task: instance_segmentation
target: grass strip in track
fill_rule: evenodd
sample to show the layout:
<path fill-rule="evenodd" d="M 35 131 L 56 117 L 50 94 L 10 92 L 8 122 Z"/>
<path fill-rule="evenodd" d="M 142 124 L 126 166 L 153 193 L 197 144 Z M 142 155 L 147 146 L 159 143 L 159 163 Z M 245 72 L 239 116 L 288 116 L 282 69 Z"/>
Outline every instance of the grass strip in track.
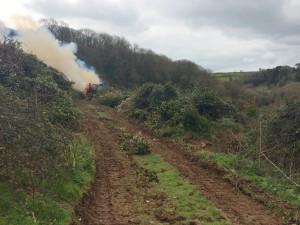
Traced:
<path fill-rule="evenodd" d="M 177 218 L 182 218 L 182 222 L 178 220 L 178 224 L 194 224 L 196 221 L 204 225 L 224 225 L 229 224 L 221 215 L 219 211 L 214 207 L 209 204 L 201 194 L 201 193 L 194 188 L 191 184 L 181 177 L 175 169 L 169 164 L 164 161 L 159 155 L 153 154 L 141 156 L 135 156 L 135 160 L 137 161 L 140 166 L 148 170 L 156 173 L 158 178 L 159 182 L 155 183 L 153 181 L 153 189 L 162 193 L 165 193 L 167 197 L 172 203 L 172 208 L 163 210 L 168 211 L 176 210 L 175 211 Z"/>

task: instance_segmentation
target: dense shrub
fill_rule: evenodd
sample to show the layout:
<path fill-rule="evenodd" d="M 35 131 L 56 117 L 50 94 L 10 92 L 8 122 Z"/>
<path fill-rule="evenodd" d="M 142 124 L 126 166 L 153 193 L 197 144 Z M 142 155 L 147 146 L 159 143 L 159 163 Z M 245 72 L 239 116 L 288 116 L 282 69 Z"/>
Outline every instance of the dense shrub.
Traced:
<path fill-rule="evenodd" d="M 134 98 L 134 107 L 140 109 L 147 109 L 151 111 L 153 111 L 157 110 L 162 103 L 168 101 L 177 97 L 177 91 L 175 87 L 169 83 L 164 85 L 159 85 L 148 83 L 146 83 L 138 90 L 136 95 Z"/>
<path fill-rule="evenodd" d="M 165 99 L 163 89 L 161 85 L 156 85 L 153 89 L 149 96 L 149 110 L 153 111 L 157 110 L 162 103 Z"/>
<path fill-rule="evenodd" d="M 149 83 L 147 83 L 143 85 L 142 86 L 138 91 L 135 97 L 134 98 L 134 107 L 138 109 L 145 109 L 149 107 L 150 103 L 150 99 L 149 99 L 156 85 Z"/>
<path fill-rule="evenodd" d="M 191 99 L 195 106 L 197 110 L 200 114 L 209 118 L 213 120 L 216 120 L 225 117 L 231 118 L 238 119 L 238 110 L 229 102 L 227 102 L 223 100 L 214 92 L 213 91 L 203 87 L 200 87 L 196 86 L 193 91 L 191 98 Z"/>
<path fill-rule="evenodd" d="M 106 89 L 99 92 L 98 95 L 99 101 L 101 104 L 106 105 L 110 107 L 114 108 L 120 105 L 128 96 L 126 93 L 122 93 L 121 91 L 116 90 L 112 88 L 106 88 Z"/>
<path fill-rule="evenodd" d="M 20 48 L 19 42 L 3 39 L 0 43 L 0 113 L 0 175 L 13 182 L 15 184 L 19 184 L 30 181 L 31 188 L 38 186 L 39 182 L 53 181 L 71 168 L 74 164 L 70 159 L 73 154 L 70 143 L 74 138 L 73 131 L 78 129 L 78 121 L 80 117 L 79 111 L 75 108 L 71 98 L 66 95 L 72 84 L 56 71 L 48 67 L 32 55 L 24 53 Z"/>
<path fill-rule="evenodd" d="M 174 99 L 178 97 L 178 92 L 174 85 L 170 84 L 172 83 L 166 83 L 168 84 L 163 85 L 163 90 L 164 100 L 166 101 L 170 101 L 168 100 Z"/>
<path fill-rule="evenodd" d="M 178 124 L 178 125 L 170 127 L 168 126 L 164 126 L 159 130 L 160 134 L 164 137 L 168 137 L 175 138 L 179 137 L 179 138 L 184 136 L 185 130 L 182 124 Z"/>
<path fill-rule="evenodd" d="M 138 134 L 133 137 L 131 137 L 123 142 L 121 144 L 121 148 L 122 146 L 123 150 L 127 151 L 132 154 L 139 155 L 143 155 L 150 154 L 151 152 L 149 144 L 149 142 L 143 138 L 140 134 Z"/>
<path fill-rule="evenodd" d="M 243 125 L 239 123 L 230 118 L 223 118 L 219 120 L 218 120 L 216 124 L 217 124 L 217 128 L 221 130 L 228 130 L 234 132 L 234 133 L 242 131 Z"/>
<path fill-rule="evenodd" d="M 129 115 L 130 118 L 133 119 L 140 121 L 145 121 L 147 119 L 147 115 L 146 114 L 143 110 L 139 109 L 132 109 Z"/>
<path fill-rule="evenodd" d="M 181 116 L 182 112 L 188 107 L 189 103 L 186 98 L 176 98 L 178 99 L 173 99 L 167 102 L 163 102 L 160 107 L 159 110 L 160 115 L 163 120 L 169 120 L 172 118 L 177 117 L 177 118 Z"/>
<path fill-rule="evenodd" d="M 147 141 L 142 137 L 138 135 L 133 137 L 133 149 L 135 154 L 138 155 L 142 155 L 149 154 L 151 152 L 150 149 L 148 141 Z"/>
<path fill-rule="evenodd" d="M 176 88 L 171 84 L 160 85 L 147 83 L 141 87 L 133 98 L 133 103 L 130 117 L 144 122 L 146 125 L 157 128 L 166 136 L 175 136 L 170 134 L 172 130 L 178 134 L 183 135 L 185 134 L 182 130 L 195 132 L 201 134 L 209 135 L 212 127 L 215 126 L 212 121 L 221 122 L 220 128 L 224 129 L 226 127 L 235 131 L 239 129 L 239 125 L 234 123 L 240 118 L 237 109 L 232 104 L 221 99 L 216 93 L 209 89 L 196 85 L 191 93 L 187 92 L 181 93 L 180 98 Z M 168 127 L 168 129 L 164 129 L 164 127 Z M 229 118 L 227 119 L 222 120 L 224 118 Z"/>
<path fill-rule="evenodd" d="M 194 132 L 205 134 L 205 133 L 209 133 L 210 128 L 210 122 L 206 117 L 199 115 L 199 113 L 194 109 L 188 109 L 183 113 L 183 117 L 182 121 L 183 125 L 186 130 L 190 130 Z"/>

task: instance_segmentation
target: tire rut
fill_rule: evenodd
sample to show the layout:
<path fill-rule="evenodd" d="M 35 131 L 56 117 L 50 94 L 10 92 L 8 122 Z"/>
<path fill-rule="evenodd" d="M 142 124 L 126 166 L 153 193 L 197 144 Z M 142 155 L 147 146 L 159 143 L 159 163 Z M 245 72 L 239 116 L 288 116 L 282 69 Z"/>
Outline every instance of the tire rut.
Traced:
<path fill-rule="evenodd" d="M 89 108 L 83 108 L 82 110 L 85 116 L 83 128 L 85 130 L 93 144 L 95 149 L 96 167 L 96 175 L 90 190 L 86 193 L 84 195 L 81 201 L 75 209 L 76 217 L 74 220 L 73 224 L 82 224 L 86 225 L 93 224 L 101 225 L 99 224 L 108 225 L 113 224 L 117 225 L 128 224 L 134 217 L 130 204 L 133 200 L 133 198 L 125 188 L 127 180 L 125 179 L 133 175 L 134 170 L 131 166 L 131 163 L 117 146 L 116 147 L 117 138 L 106 126 L 97 119 L 95 113 L 90 112 Z"/>

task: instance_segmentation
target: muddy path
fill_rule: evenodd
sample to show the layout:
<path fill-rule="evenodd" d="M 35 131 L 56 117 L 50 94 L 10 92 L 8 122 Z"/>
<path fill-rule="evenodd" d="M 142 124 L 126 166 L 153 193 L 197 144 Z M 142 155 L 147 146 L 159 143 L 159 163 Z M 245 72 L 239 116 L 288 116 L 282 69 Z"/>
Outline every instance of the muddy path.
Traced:
<path fill-rule="evenodd" d="M 212 171 L 201 167 L 194 162 L 187 156 L 185 148 L 179 143 L 157 137 L 145 127 L 127 119 L 125 115 L 105 106 L 95 106 L 97 111 L 104 112 L 112 118 L 108 120 L 99 121 L 96 116 L 95 110 L 88 107 L 86 102 L 83 101 L 78 104 L 84 115 L 84 129 L 91 140 L 95 148 L 97 171 L 96 178 L 91 189 L 83 198 L 83 199 L 76 209 L 76 215 L 77 223 L 84 224 L 140 224 L 134 219 L 138 216 L 130 204 L 133 200 L 133 196 L 125 188 L 126 181 L 132 177 L 134 172 L 134 168 L 130 159 L 116 146 L 120 137 L 116 128 L 123 128 L 133 135 L 141 132 L 143 136 L 151 142 L 151 150 L 156 153 L 178 170 L 180 174 L 184 177 L 200 191 L 210 203 L 220 210 L 223 217 L 233 224 L 254 225 L 277 225 L 284 224 L 283 219 L 275 216 L 265 207 L 242 193 L 236 188 L 222 179 L 222 175 L 216 171 Z"/>
<path fill-rule="evenodd" d="M 76 223 L 85 224 L 127 224 L 127 221 L 131 219 L 133 215 L 128 203 L 133 200 L 131 195 L 124 188 L 126 182 L 125 178 L 130 177 L 134 171 L 130 165 L 130 161 L 116 149 L 116 142 L 117 136 L 109 131 L 96 117 L 96 114 L 86 107 L 84 102 L 80 107 L 84 116 L 83 128 L 93 145 L 95 150 L 96 166 L 96 175 L 90 191 L 85 194 L 80 204 L 76 209 Z"/>

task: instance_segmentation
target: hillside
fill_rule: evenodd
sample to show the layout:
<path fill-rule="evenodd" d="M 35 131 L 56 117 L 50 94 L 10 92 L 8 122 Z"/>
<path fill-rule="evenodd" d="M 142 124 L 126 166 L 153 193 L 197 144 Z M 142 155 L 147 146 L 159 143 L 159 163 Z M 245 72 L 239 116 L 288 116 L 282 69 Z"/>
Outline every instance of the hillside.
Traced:
<path fill-rule="evenodd" d="M 111 85 L 98 91 L 90 102 L 81 92 L 74 91 L 72 84 L 63 73 L 43 63 L 34 55 L 25 53 L 18 41 L 4 38 L 0 42 L 0 166 L 0 199 L 0 224 L 203 224 L 299 224 L 300 169 L 299 118 L 300 110 L 298 74 L 299 68 L 280 67 L 244 75 L 227 82 L 219 82 L 200 66 L 187 60 L 173 61 L 168 58 L 129 44 L 125 39 L 87 30 L 75 30 L 53 20 L 43 21 L 61 41 L 75 41 L 78 45 L 78 55 L 72 58 L 82 63 L 82 59 L 96 68 Z"/>

